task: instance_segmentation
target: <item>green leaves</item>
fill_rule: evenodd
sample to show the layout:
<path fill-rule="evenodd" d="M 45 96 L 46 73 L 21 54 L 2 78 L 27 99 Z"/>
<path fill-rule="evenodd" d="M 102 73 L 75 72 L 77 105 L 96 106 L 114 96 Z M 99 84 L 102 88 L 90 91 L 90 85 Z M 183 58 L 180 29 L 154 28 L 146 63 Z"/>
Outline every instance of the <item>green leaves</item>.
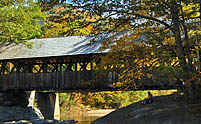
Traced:
<path fill-rule="evenodd" d="M 6 42 L 13 42 L 20 43 L 24 40 L 25 40 L 37 37 L 41 34 L 41 29 L 42 23 L 45 19 L 44 15 L 41 11 L 41 10 L 34 2 L 30 0 L 26 1 L 21 0 L 16 2 L 16 1 L 13 0 L 4 4 L 0 9 L 0 14 L 1 12 L 0 19 L 0 41 L 1 43 Z"/>
<path fill-rule="evenodd" d="M 87 13 L 82 13 L 84 12 L 72 8 L 72 7 L 68 5 L 56 6 L 55 4 L 55 6 L 53 9 L 46 11 L 47 20 L 44 24 L 42 29 L 43 31 L 43 35 L 40 37 L 54 37 L 65 36 L 78 35 L 89 34 L 91 30 L 91 26 L 84 27 L 81 25 L 86 18 L 86 21 L 88 17 L 84 15 Z M 82 17 L 84 18 L 80 18 L 80 16 Z"/>

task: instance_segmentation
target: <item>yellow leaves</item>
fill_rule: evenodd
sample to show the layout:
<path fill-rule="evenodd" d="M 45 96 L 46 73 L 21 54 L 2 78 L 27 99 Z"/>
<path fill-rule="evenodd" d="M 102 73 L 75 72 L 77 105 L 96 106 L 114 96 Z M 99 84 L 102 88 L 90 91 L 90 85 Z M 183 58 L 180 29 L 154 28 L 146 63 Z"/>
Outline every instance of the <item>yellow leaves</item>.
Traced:
<path fill-rule="evenodd" d="M 189 35 L 195 35 L 193 34 L 197 35 L 201 35 L 201 30 L 190 30 L 189 33 Z"/>
<path fill-rule="evenodd" d="M 149 26 L 146 26 L 145 31 L 151 31 L 153 29 Z"/>
<path fill-rule="evenodd" d="M 172 94 L 178 91 L 176 90 L 150 90 L 150 91 L 153 96 L 157 96 L 168 95 Z"/>
<path fill-rule="evenodd" d="M 40 66 L 39 65 L 35 65 L 35 66 L 32 71 L 34 72 L 32 73 L 38 73 L 39 69 L 40 71 Z"/>
<path fill-rule="evenodd" d="M 147 16 L 149 15 L 149 12 L 145 10 L 141 10 L 140 13 L 141 14 Z"/>
<path fill-rule="evenodd" d="M 58 7 L 60 8 L 55 8 L 48 16 L 47 21 L 43 26 L 43 35 L 40 37 L 59 37 L 64 36 L 81 35 L 89 34 L 92 32 L 93 28 L 90 24 L 86 27 L 82 27 L 86 19 L 86 21 L 90 21 L 90 13 L 86 12 L 83 12 L 82 10 L 70 8 L 68 7 Z M 94 16 L 92 20 L 98 16 Z"/>
<path fill-rule="evenodd" d="M 89 25 L 89 26 L 85 28 L 81 28 L 77 29 L 74 27 L 78 26 L 78 22 L 71 22 L 69 25 L 67 22 L 63 21 L 59 23 L 57 22 L 47 21 L 49 22 L 44 23 L 43 30 L 44 31 L 42 36 L 41 36 L 42 38 L 47 37 L 56 37 L 69 35 L 73 35 L 88 34 L 91 32 L 92 28 L 93 27 Z"/>
<path fill-rule="evenodd" d="M 63 24 L 58 23 L 49 21 L 45 23 L 44 22 L 44 27 L 43 28 L 44 32 L 42 36 L 41 35 L 42 39 L 44 37 L 54 37 L 58 36 L 60 31 L 64 31 L 63 30 L 62 26 L 63 28 Z"/>
<path fill-rule="evenodd" d="M 115 85 L 114 83 L 115 87 L 121 87 L 123 84 L 121 82 L 117 82 Z"/>
<path fill-rule="evenodd" d="M 166 36 L 163 42 L 165 44 L 174 45 L 175 43 L 175 38 L 172 37 L 168 38 Z"/>
<path fill-rule="evenodd" d="M 141 5 L 142 8 L 146 9 L 150 8 L 150 5 L 146 5 L 148 4 L 142 2 Z"/>
<path fill-rule="evenodd" d="M 187 4 L 182 3 L 183 9 L 184 14 L 188 17 L 199 17 L 200 16 L 199 9 L 199 7 L 200 9 L 199 4 L 195 4 L 191 3 L 187 5 Z"/>

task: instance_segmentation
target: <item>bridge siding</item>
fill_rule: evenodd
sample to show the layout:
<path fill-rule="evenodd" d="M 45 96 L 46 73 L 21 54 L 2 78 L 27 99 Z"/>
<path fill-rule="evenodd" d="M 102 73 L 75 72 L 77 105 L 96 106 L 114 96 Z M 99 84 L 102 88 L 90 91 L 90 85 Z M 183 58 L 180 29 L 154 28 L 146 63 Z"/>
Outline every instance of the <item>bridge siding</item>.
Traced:
<path fill-rule="evenodd" d="M 83 89 L 90 90 L 109 90 L 105 83 L 104 82 L 104 81 L 108 82 L 106 77 L 101 79 L 103 81 L 97 81 L 96 83 L 96 75 L 95 71 L 88 71 L 84 70 L 86 71 L 67 71 L 61 72 L 41 73 L 17 73 L 1 75 L 0 78 L 0 91 L 14 91 L 25 90 L 29 91 L 34 90 L 54 90 L 58 91 L 75 90 L 85 90 Z M 153 82 L 153 81 L 149 79 L 149 80 L 135 82 L 138 87 L 137 89 L 134 87 L 129 89 L 131 90 L 135 90 L 139 89 L 143 90 L 154 89 L 168 89 L 177 88 L 178 86 L 174 83 L 170 85 L 170 82 Z"/>
<path fill-rule="evenodd" d="M 71 89 L 69 90 L 76 89 L 81 89 L 86 88 L 83 84 L 83 83 L 92 79 L 94 79 L 95 74 L 92 74 L 96 72 L 90 71 L 68 71 L 64 72 L 60 72 L 44 73 L 35 73 L 37 74 L 29 73 L 20 73 L 5 75 L 1 75 L 0 78 L 0 91 L 15 90 L 34 90 L 32 89 L 39 90 L 48 90 L 46 89 L 53 90 L 64 90 Z"/>

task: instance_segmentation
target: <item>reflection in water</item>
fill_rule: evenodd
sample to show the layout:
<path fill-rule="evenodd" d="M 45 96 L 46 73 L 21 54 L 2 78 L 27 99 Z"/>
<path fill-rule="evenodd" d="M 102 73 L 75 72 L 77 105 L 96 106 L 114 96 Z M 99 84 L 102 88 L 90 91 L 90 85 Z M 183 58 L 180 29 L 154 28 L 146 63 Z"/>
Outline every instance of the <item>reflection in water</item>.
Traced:
<path fill-rule="evenodd" d="M 90 116 L 82 114 L 83 115 L 75 114 L 69 114 L 67 115 L 63 118 L 60 119 L 65 120 L 75 120 L 79 122 L 77 123 L 75 124 L 89 124 L 96 119 L 100 117 L 101 116 Z"/>
<path fill-rule="evenodd" d="M 75 124 L 90 124 L 90 123 L 98 118 L 99 118 L 113 111 L 114 110 L 94 110 L 96 111 L 92 111 L 80 114 L 78 113 L 73 113 L 73 114 L 71 113 L 64 116 L 66 117 L 62 117 L 61 120 L 75 120 L 79 122 Z"/>

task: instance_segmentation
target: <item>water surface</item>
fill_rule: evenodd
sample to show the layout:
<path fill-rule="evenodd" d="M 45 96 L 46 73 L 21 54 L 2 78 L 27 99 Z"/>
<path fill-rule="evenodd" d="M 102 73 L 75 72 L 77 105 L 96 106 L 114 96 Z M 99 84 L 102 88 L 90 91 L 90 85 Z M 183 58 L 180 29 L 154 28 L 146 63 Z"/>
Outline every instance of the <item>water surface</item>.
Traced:
<path fill-rule="evenodd" d="M 79 122 L 75 124 L 89 124 L 93 121 L 113 111 L 114 110 L 93 110 L 95 111 L 91 111 L 83 113 L 74 113 L 66 114 L 65 117 L 62 117 L 61 120 L 75 120 Z"/>

